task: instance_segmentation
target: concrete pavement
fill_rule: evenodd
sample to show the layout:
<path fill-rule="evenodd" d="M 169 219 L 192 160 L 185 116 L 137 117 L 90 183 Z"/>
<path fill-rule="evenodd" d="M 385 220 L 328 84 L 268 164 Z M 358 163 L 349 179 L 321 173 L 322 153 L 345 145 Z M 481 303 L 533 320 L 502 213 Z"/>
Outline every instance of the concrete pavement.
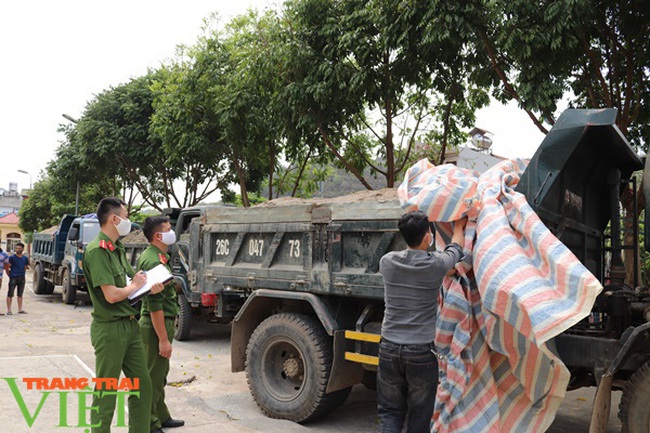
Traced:
<path fill-rule="evenodd" d="M 64 422 L 61 421 L 61 394 L 50 394 L 44 400 L 42 391 L 24 389 L 23 377 L 79 377 L 92 378 L 94 369 L 94 357 L 89 335 L 91 306 L 87 304 L 75 306 L 66 305 L 61 302 L 60 286 L 52 295 L 34 295 L 29 278 L 25 294 L 25 308 L 29 314 L 0 317 L 0 378 L 17 378 L 28 418 L 34 418 L 33 426 L 29 427 L 6 380 L 0 380 L 0 432 L 15 433 L 85 433 L 88 428 L 79 426 L 77 394 L 73 393 L 67 396 Z M 369 433 L 378 431 L 375 393 L 360 385 L 355 386 L 350 397 L 342 407 L 318 420 L 305 425 L 265 417 L 257 407 L 248 390 L 245 373 L 231 373 L 229 347 L 230 327 L 225 325 L 202 324 L 193 330 L 191 341 L 175 342 L 169 378 L 169 382 L 188 382 L 181 385 L 166 387 L 167 401 L 173 416 L 186 420 L 186 427 L 166 431 L 179 433 L 222 432 L 312 433 L 341 432 Z M 587 432 L 594 392 L 593 388 L 570 392 L 564 401 L 554 423 L 548 431 L 552 433 L 576 433 Z M 608 433 L 620 432 L 621 426 L 616 416 L 620 393 L 614 393 Z M 0 292 L 1 299 L 6 296 L 6 277 Z M 115 433 L 126 433 L 128 428 L 112 428 Z M 40 412 L 36 412 L 41 401 L 43 402 Z M 82 301 L 87 295 L 81 294 Z"/>

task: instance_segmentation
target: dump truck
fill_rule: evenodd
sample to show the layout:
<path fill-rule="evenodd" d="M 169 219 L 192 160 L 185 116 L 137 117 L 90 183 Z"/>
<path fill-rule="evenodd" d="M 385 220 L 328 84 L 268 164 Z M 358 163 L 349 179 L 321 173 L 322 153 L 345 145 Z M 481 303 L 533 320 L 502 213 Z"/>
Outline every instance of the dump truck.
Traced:
<path fill-rule="evenodd" d="M 290 199 L 281 199 L 250 208 L 218 208 L 207 210 L 202 218 L 190 223 L 189 262 L 196 266 L 190 271 L 201 284 L 190 287 L 198 292 L 215 294 L 225 307 L 235 311 L 231 339 L 232 371 L 246 370 L 253 397 L 268 416 L 303 422 L 332 410 L 343 403 L 354 385 L 364 379 L 366 368 L 371 372 L 377 363 L 363 352 L 373 351 L 365 345 L 376 346 L 383 310 L 383 281 L 378 271 L 380 258 L 388 251 L 407 247 L 398 233 L 396 222 L 402 214 L 394 189 L 359 193 L 341 198 L 313 202 Z M 369 332 L 373 334 L 368 341 L 362 341 Z"/>
<path fill-rule="evenodd" d="M 211 208 L 189 225 L 187 259 L 192 300 L 210 293 L 237 311 L 231 327 L 231 367 L 234 372 L 245 371 L 252 396 L 265 415 L 302 422 L 311 420 L 343 404 L 355 383 L 371 383 L 378 361 L 377 355 L 383 311 L 383 282 L 379 270 L 380 257 L 391 251 L 407 248 L 397 230 L 397 222 L 403 213 L 394 190 L 381 190 L 332 199 L 308 200 L 280 199 L 250 208 Z M 571 373 L 570 389 L 599 385 L 602 376 L 611 378 L 611 387 L 623 390 L 619 414 L 626 433 L 650 433 L 650 291 L 637 282 L 629 286 L 624 283 L 625 267 L 640 266 L 636 261 L 622 263 L 621 252 L 638 246 L 639 238 L 637 206 L 632 206 L 633 245 L 622 245 L 620 195 L 625 187 L 640 188 L 633 173 L 643 169 L 643 163 L 615 125 L 615 109 L 598 110 L 567 110 L 558 120 L 529 163 L 517 188 L 526 198 L 545 224 L 605 286 L 589 316 L 553 340 L 559 355 Z M 650 167 L 646 166 L 644 184 L 650 188 Z M 241 307 L 228 299 L 244 300 Z"/>
<path fill-rule="evenodd" d="M 93 217 L 83 217 L 75 215 L 64 215 L 60 224 L 56 227 L 34 234 L 32 244 L 33 280 L 35 294 L 52 294 L 56 285 L 62 285 L 62 298 L 64 303 L 70 304 L 75 302 L 77 291 L 87 291 L 86 282 L 83 275 L 82 264 L 83 252 L 88 243 L 98 235 L 100 228 L 99 221 Z"/>

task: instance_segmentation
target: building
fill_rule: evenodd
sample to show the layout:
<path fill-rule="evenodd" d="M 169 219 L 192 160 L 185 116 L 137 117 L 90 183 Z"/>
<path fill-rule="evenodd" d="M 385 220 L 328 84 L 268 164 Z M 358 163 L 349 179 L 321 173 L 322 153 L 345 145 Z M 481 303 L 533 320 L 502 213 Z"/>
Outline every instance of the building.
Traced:
<path fill-rule="evenodd" d="M 19 226 L 19 215 L 13 211 L 12 212 L 4 214 L 0 216 L 0 247 L 5 251 L 13 251 L 16 244 L 22 241 L 23 234 Z"/>
<path fill-rule="evenodd" d="M 9 189 L 0 188 L 0 247 L 5 251 L 13 251 L 16 243 L 23 241 L 23 234 L 19 226 L 19 217 L 18 212 L 22 205 L 23 201 L 27 196 L 26 191 L 22 193 L 18 193 L 17 183 L 13 182 L 9 184 Z"/>
<path fill-rule="evenodd" d="M 25 197 L 24 195 L 18 192 L 17 183 L 9 183 L 9 189 L 0 188 L 0 214 L 4 214 L 12 212 L 18 212 L 20 208 Z"/>
<path fill-rule="evenodd" d="M 505 158 L 493 155 L 484 151 L 483 151 L 469 147 L 460 147 L 455 151 L 450 151 L 446 152 L 444 162 L 447 163 L 456 165 L 461 168 L 471 169 L 482 173 L 505 159 Z"/>

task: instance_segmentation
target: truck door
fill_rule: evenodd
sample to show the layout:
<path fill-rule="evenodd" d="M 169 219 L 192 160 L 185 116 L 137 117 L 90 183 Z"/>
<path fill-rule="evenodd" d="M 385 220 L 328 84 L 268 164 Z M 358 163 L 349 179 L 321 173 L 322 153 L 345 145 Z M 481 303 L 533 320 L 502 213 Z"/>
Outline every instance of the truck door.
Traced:
<path fill-rule="evenodd" d="M 175 230 L 177 237 L 177 241 L 172 247 L 171 255 L 172 257 L 172 272 L 176 275 L 184 277 L 189 286 L 194 286 L 196 279 L 194 264 L 198 262 L 196 255 L 198 251 L 197 244 L 198 239 L 191 239 L 190 230 L 190 222 L 201 215 L 201 211 L 197 209 L 189 211 L 181 212 L 176 223 Z M 190 247 L 194 244 L 194 248 Z"/>

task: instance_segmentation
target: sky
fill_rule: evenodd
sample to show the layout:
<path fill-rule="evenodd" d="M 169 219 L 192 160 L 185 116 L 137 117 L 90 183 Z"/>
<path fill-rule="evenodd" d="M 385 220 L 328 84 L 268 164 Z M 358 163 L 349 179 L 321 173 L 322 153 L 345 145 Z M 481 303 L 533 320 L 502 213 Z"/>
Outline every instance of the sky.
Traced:
<path fill-rule="evenodd" d="M 178 44 L 193 45 L 200 34 L 204 18 L 217 11 L 225 22 L 250 8 L 262 9 L 277 6 L 278 0 L 188 0 L 183 2 L 164 0 L 114 0 L 110 2 L 79 0 L 32 0 L 0 3 L 0 44 L 3 60 L 0 71 L 0 188 L 9 189 L 9 182 L 17 182 L 19 190 L 29 187 L 39 179 L 41 173 L 52 159 L 63 136 L 58 130 L 60 125 L 68 123 L 63 114 L 79 118 L 88 102 L 98 93 L 146 73 L 148 68 L 156 68 L 172 57 Z M 506 106 L 496 103 L 478 112 L 476 126 L 493 132 L 493 154 L 508 157 L 531 157 L 543 137 L 524 112 L 512 104 Z"/>

